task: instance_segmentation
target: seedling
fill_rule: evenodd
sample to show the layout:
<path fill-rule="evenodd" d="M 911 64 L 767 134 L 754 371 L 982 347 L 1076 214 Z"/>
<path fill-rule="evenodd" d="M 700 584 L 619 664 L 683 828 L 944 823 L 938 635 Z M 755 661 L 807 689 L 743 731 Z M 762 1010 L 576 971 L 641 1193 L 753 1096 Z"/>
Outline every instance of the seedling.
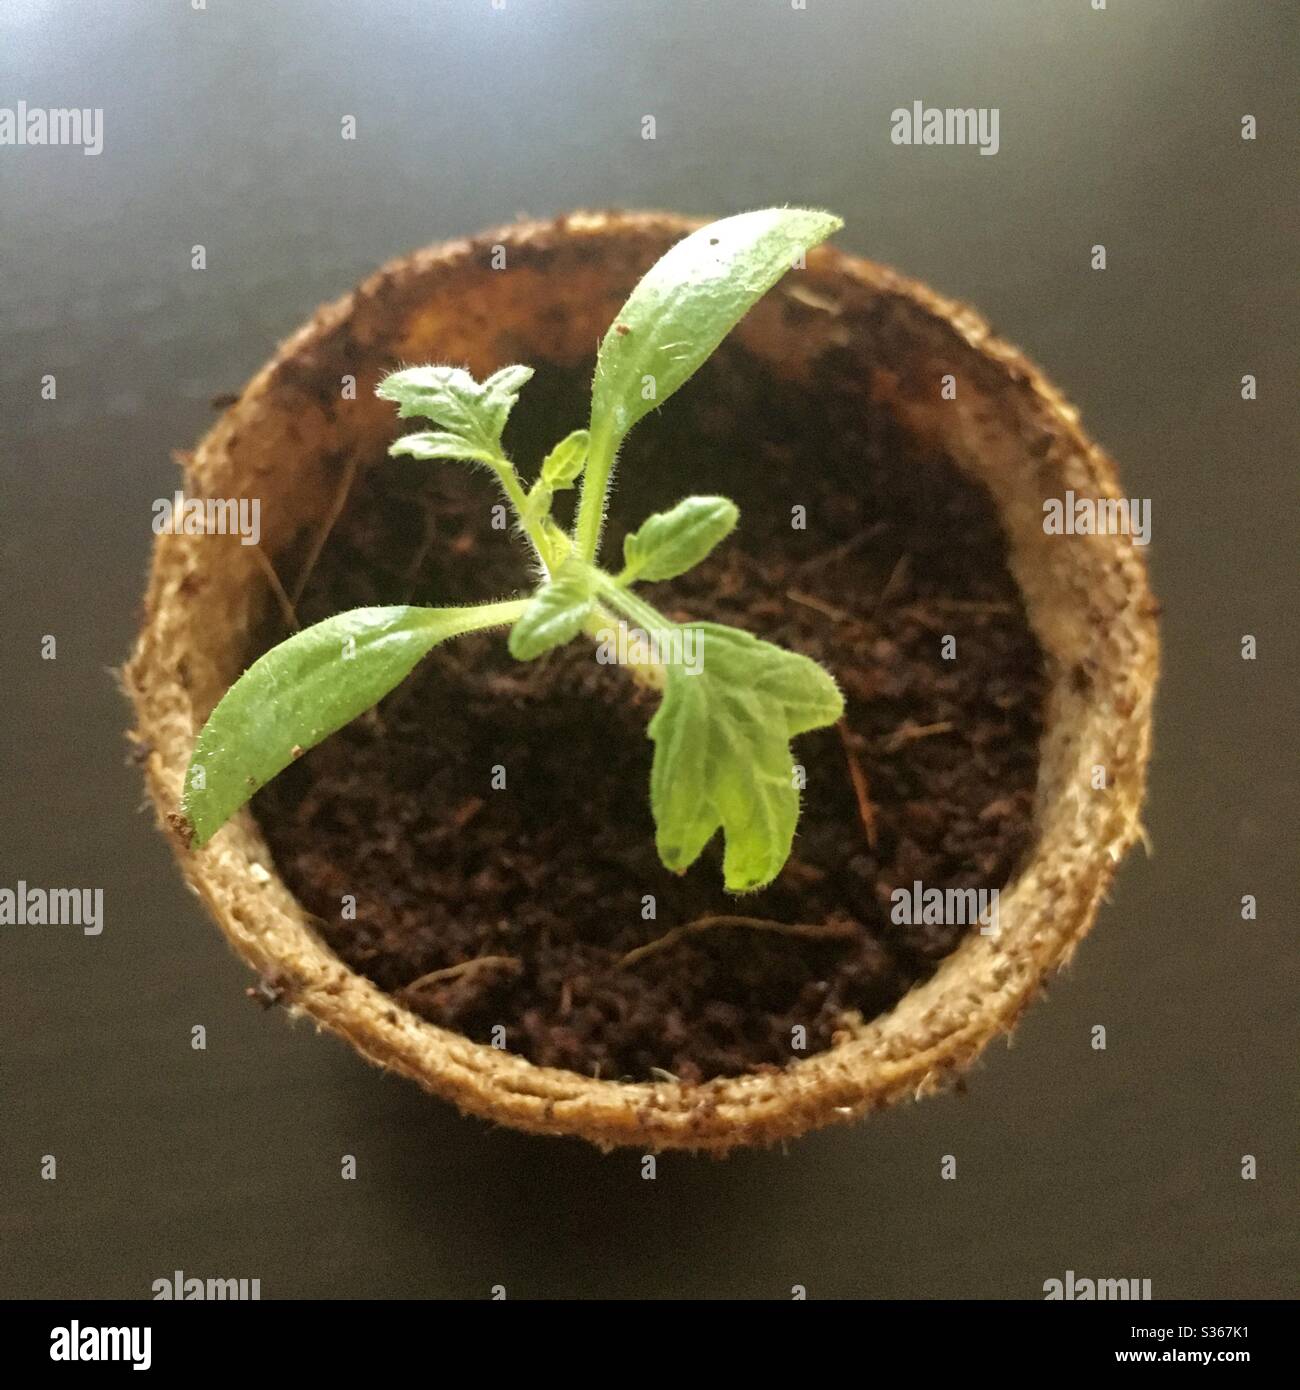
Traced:
<path fill-rule="evenodd" d="M 672 579 L 699 564 L 737 525 L 738 508 L 723 496 L 691 496 L 650 517 L 625 540 L 622 567 L 616 573 L 598 566 L 602 526 L 617 452 L 636 423 L 688 381 L 753 304 L 809 249 L 843 225 L 833 214 L 799 209 L 769 209 L 716 221 L 676 243 L 639 282 L 599 346 L 588 427 L 571 432 L 552 449 L 527 488 L 502 447 L 503 428 L 533 368 L 509 365 L 480 383 L 460 367 L 422 366 L 395 371 L 380 383 L 377 394 L 397 405 L 399 418 L 422 417 L 436 427 L 400 437 L 388 452 L 424 460 L 462 460 L 493 472 L 536 559 L 539 583 L 529 596 L 464 607 L 368 607 L 339 614 L 294 635 L 256 661 L 225 694 L 199 735 L 186 778 L 183 808 L 194 845 L 203 845 L 254 793 L 303 752 L 380 701 L 438 644 L 463 633 L 505 627 L 512 656 L 527 662 L 582 636 L 606 644 L 617 629 L 633 675 L 662 694 L 647 731 L 655 746 L 649 788 L 659 856 L 670 871 L 685 872 L 721 827 L 726 889 L 742 893 L 771 883 L 789 857 L 800 807 L 790 739 L 838 720 L 844 703 L 832 677 L 816 663 L 727 625 L 671 622 L 643 597 L 638 585 Z M 551 516 L 556 494 L 579 487 L 575 522 L 568 532 Z"/>

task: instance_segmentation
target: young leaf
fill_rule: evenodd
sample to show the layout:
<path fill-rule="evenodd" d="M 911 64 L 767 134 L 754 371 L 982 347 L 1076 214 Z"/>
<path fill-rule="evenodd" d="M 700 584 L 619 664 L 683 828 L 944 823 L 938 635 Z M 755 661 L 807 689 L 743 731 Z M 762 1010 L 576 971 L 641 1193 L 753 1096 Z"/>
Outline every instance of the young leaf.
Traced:
<path fill-rule="evenodd" d="M 509 413 L 518 399 L 519 392 L 535 373 L 532 367 L 521 365 L 509 365 L 486 378 L 483 384 L 483 391 L 487 402 L 488 416 L 493 438 L 500 441 Z"/>
<path fill-rule="evenodd" d="M 541 471 L 541 479 L 553 492 L 572 488 L 581 473 L 586 461 L 589 433 L 585 428 L 572 432 L 556 445 L 544 460 Z"/>
<path fill-rule="evenodd" d="M 473 443 L 453 433 L 440 431 L 423 431 L 402 436 L 391 444 L 388 450 L 390 456 L 406 455 L 425 460 L 455 459 L 493 464 L 498 456 L 480 444 Z"/>
<path fill-rule="evenodd" d="M 651 581 L 671 579 L 691 569 L 706 557 L 714 547 L 734 529 L 738 519 L 738 509 L 728 498 L 695 496 L 684 499 L 667 512 L 652 514 L 637 531 L 624 538 L 625 568 L 620 580 L 627 583 L 640 579 Z"/>
<path fill-rule="evenodd" d="M 518 660 L 531 660 L 568 641 L 578 634 L 594 605 L 594 581 L 590 569 L 583 564 L 570 563 L 560 566 L 553 578 L 536 593 L 510 631 L 508 642 L 510 652 Z"/>
<path fill-rule="evenodd" d="M 540 527 L 549 544 L 552 556 L 552 562 L 556 569 L 560 568 L 572 553 L 572 541 L 570 535 L 549 516 L 544 516 L 540 522 Z"/>
<path fill-rule="evenodd" d="M 720 826 L 725 836 L 724 881 L 732 893 L 759 889 L 773 880 L 790 855 L 799 809 L 790 739 L 800 733 L 835 722 L 843 712 L 843 700 L 831 676 L 811 659 L 783 650 L 731 627 L 701 622 L 702 651 L 697 675 L 680 665 L 668 665 L 663 699 L 647 730 L 655 745 L 651 776 L 651 804 L 656 823 L 656 844 L 663 863 L 677 873 L 690 867 Z"/>
<path fill-rule="evenodd" d="M 539 478 L 526 495 L 525 506 L 521 518 L 526 526 L 531 523 L 543 525 L 549 520 L 553 501 L 553 489 L 543 478 Z"/>
<path fill-rule="evenodd" d="M 615 447 L 639 419 L 662 403 L 692 376 L 752 305 L 790 269 L 797 254 L 821 242 L 843 225 L 841 218 L 817 210 L 776 208 L 746 213 L 713 222 L 676 243 L 644 276 L 619 312 L 599 348 L 594 384 L 590 433 Z"/>
<path fill-rule="evenodd" d="M 549 516 L 555 492 L 570 489 L 581 473 L 586 461 L 588 430 L 574 430 L 554 447 L 544 461 L 538 478 L 528 494 L 525 520 L 543 521 Z"/>
<path fill-rule="evenodd" d="M 508 601 L 465 608 L 377 607 L 356 609 L 330 618 L 294 635 L 256 661 L 225 693 L 198 737 L 186 777 L 182 809 L 193 830 L 193 844 L 202 846 L 254 793 L 304 751 L 318 743 L 383 698 L 436 644 L 463 633 L 513 622 L 526 607 L 526 601 Z"/>
<path fill-rule="evenodd" d="M 400 370 L 386 376 L 376 389 L 381 398 L 397 403 L 400 418 L 426 417 L 469 447 L 480 449 L 494 458 L 501 454 L 501 437 L 508 416 L 524 383 L 533 375 L 533 368 L 522 366 L 505 367 L 479 384 L 466 370 L 445 366 L 423 366 Z"/>

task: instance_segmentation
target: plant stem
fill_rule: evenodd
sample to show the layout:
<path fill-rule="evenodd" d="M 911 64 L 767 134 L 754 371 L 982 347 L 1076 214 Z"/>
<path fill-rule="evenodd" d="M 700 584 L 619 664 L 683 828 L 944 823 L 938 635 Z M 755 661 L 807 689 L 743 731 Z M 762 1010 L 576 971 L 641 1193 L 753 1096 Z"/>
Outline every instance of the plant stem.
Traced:
<path fill-rule="evenodd" d="M 666 632 L 677 626 L 647 602 L 603 571 L 597 571 L 599 590 L 612 607 L 650 632 L 655 630 Z"/>
<path fill-rule="evenodd" d="M 587 461 L 582 477 L 578 512 L 574 529 L 575 548 L 580 558 L 593 563 L 598 553 L 609 482 L 618 445 L 607 427 L 599 430 L 593 428 L 589 440 Z"/>
<path fill-rule="evenodd" d="M 627 669 L 633 681 L 647 689 L 662 694 L 666 684 L 666 673 L 663 666 L 651 664 L 630 664 Z M 608 640 L 611 625 L 617 625 L 618 618 L 602 605 L 598 605 L 585 622 L 584 631 L 597 645 Z"/>
<path fill-rule="evenodd" d="M 640 626 L 648 634 L 668 632 L 676 626 L 645 601 L 625 587 L 603 570 L 595 569 L 597 589 L 607 606 Z M 650 689 L 661 692 L 665 688 L 667 676 L 665 667 L 656 663 L 630 665 L 630 671 L 634 680 Z M 598 637 L 598 629 L 589 627 L 588 631 L 594 637 Z"/>
<path fill-rule="evenodd" d="M 529 518 L 527 511 L 527 498 L 511 461 L 503 454 L 498 456 L 492 466 L 521 526 L 549 574 L 553 573 L 556 559 L 542 528 L 536 521 Z"/>
<path fill-rule="evenodd" d="M 441 632 L 448 638 L 492 627 L 512 625 L 528 607 L 529 599 L 503 600 L 485 604 L 469 605 L 453 610 L 444 608 L 426 610 L 435 615 Z"/>

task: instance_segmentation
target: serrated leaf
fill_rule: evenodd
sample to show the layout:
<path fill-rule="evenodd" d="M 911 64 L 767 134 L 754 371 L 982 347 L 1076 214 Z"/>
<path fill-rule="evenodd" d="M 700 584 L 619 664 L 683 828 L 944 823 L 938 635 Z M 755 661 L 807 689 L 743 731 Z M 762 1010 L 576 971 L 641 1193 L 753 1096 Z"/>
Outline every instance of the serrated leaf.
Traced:
<path fill-rule="evenodd" d="M 739 630 L 715 624 L 694 624 L 702 639 L 697 675 L 681 664 L 667 665 L 664 697 L 647 730 L 655 745 L 651 777 L 651 797 L 659 856 L 669 869 L 682 873 L 695 861 L 719 828 L 725 833 L 724 881 L 730 892 L 750 892 L 772 882 L 789 857 L 799 813 L 790 738 L 836 721 L 843 713 L 843 700 L 830 674 L 809 658 L 783 650 Z"/>
<path fill-rule="evenodd" d="M 542 465 L 540 478 L 554 491 L 564 490 L 572 487 L 580 475 L 586 462 L 589 434 L 585 428 L 572 432 L 556 445 L 547 456 Z"/>
<path fill-rule="evenodd" d="M 578 634 L 594 606 L 594 581 L 590 568 L 580 563 L 563 564 L 555 574 L 533 597 L 509 634 L 508 644 L 511 654 L 518 660 L 531 660 L 570 640 Z"/>
<path fill-rule="evenodd" d="M 638 529 L 624 539 L 625 583 L 640 579 L 651 581 L 671 579 L 691 569 L 708 555 L 712 549 L 734 529 L 738 519 L 738 509 L 729 499 L 718 497 L 688 497 L 666 512 L 653 514 Z"/>
<path fill-rule="evenodd" d="M 750 307 L 790 269 L 797 254 L 821 242 L 844 224 L 840 218 L 822 211 L 777 208 L 741 214 L 710 223 L 677 243 L 646 273 L 618 314 L 600 346 L 593 389 L 591 430 L 616 446 L 639 419 L 666 400 L 693 375 Z"/>
<path fill-rule="evenodd" d="M 512 365 L 501 369 L 487 378 L 483 384 L 487 405 L 488 419 L 492 438 L 499 444 L 510 412 L 517 400 L 521 389 L 534 374 L 532 366 Z"/>
<path fill-rule="evenodd" d="M 528 366 L 515 364 L 500 369 L 486 378 L 482 384 L 485 391 L 492 394 L 517 397 L 520 390 L 534 374 L 534 369 Z"/>
<path fill-rule="evenodd" d="M 401 681 L 434 646 L 456 635 L 512 622 L 525 609 L 525 600 L 459 608 L 373 607 L 342 613 L 297 633 L 261 657 L 230 687 L 200 732 L 186 776 L 182 809 L 192 828 L 194 844 L 202 845 L 257 791 L 298 756 L 375 704 Z"/>
<path fill-rule="evenodd" d="M 443 431 L 422 431 L 402 436 L 389 446 L 388 452 L 390 456 L 409 456 L 424 460 L 449 460 L 453 459 L 489 463 L 495 462 L 497 455 L 480 444 L 473 443 L 457 435 Z"/>
<path fill-rule="evenodd" d="M 510 410 L 518 399 L 519 390 L 533 374 L 532 367 L 508 366 L 479 383 L 464 369 L 446 366 L 422 366 L 399 370 L 386 376 L 376 389 L 379 397 L 397 403 L 400 418 L 425 417 L 452 435 L 495 456 L 499 455 L 501 438 Z"/>

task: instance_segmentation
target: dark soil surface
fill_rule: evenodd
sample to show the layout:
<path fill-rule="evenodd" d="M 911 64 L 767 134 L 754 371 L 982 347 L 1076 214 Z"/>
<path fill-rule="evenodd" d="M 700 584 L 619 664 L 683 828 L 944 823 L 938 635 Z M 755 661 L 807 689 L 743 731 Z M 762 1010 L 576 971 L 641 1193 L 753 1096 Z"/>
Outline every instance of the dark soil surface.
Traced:
<path fill-rule="evenodd" d="M 647 793 L 652 750 L 644 729 L 655 702 L 581 640 L 533 665 L 512 662 L 499 635 L 467 637 L 436 652 L 388 700 L 291 766 L 254 803 L 282 874 L 342 959 L 432 1021 L 549 1066 L 641 1082 L 664 1070 L 688 1082 L 774 1066 L 830 1046 L 845 1014 L 878 1015 L 931 973 L 970 927 L 892 924 L 889 894 L 897 887 L 1001 887 L 1027 852 L 1044 682 L 1041 653 L 1027 627 L 991 501 L 942 458 L 926 454 L 865 400 L 853 363 L 828 360 L 813 394 L 759 379 L 745 355 L 729 345 L 658 415 L 637 428 L 624 452 L 606 546 L 617 557 L 624 529 L 691 491 L 728 494 L 741 506 L 740 529 L 692 574 L 646 592 L 669 616 L 727 621 L 824 662 L 848 697 L 845 723 L 795 740 L 808 782 L 793 857 L 772 887 L 739 900 L 722 891 L 719 841 L 680 879 L 657 862 Z M 528 566 L 514 537 L 493 527 L 494 481 L 461 465 L 374 460 L 361 470 L 299 605 L 304 624 L 363 603 L 463 602 L 511 595 L 527 582 Z M 524 390 L 508 439 L 526 478 L 548 443 L 584 421 L 588 374 L 543 369 Z M 701 917 L 737 914 L 788 924 L 837 924 L 842 935 L 817 941 L 744 926 L 713 925 L 624 965 L 625 953 Z M 407 989 L 425 975 L 484 957 L 498 958 Z M 281 573 L 292 579 L 298 556 L 280 557 Z M 342 916 L 345 894 L 356 898 L 355 921 Z"/>

